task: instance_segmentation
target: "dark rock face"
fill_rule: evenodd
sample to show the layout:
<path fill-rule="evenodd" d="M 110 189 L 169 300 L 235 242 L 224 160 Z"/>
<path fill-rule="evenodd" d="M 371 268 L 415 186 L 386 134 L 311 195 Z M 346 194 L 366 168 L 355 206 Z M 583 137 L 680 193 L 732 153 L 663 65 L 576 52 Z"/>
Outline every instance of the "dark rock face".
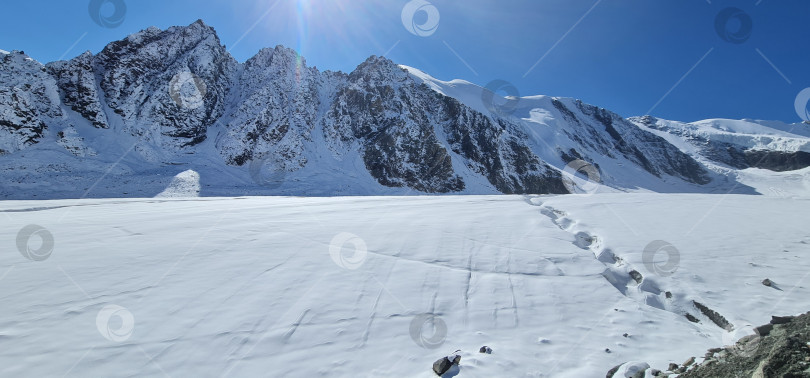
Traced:
<path fill-rule="evenodd" d="M 447 147 L 464 159 L 463 163 L 474 172 L 483 176 L 501 193 L 567 193 L 559 173 L 540 160 L 525 143 L 526 136 L 513 124 L 500 118 L 496 121 L 460 103 L 454 99 L 435 92 L 425 85 L 413 82 L 405 71 L 387 59 L 373 57 L 360 65 L 349 77 L 346 87 L 340 89 L 326 118 L 325 133 L 345 143 L 354 140 L 361 140 L 366 168 L 383 185 L 397 187 L 405 186 L 422 191 L 443 193 L 464 190 L 465 184 L 457 174 Z M 437 134 L 439 130 L 446 136 L 446 146 Z"/>
<path fill-rule="evenodd" d="M 429 89 L 410 80 L 406 72 L 387 59 L 372 57 L 361 65 L 349 76 L 345 87 L 339 90 L 327 117 L 328 132 L 337 137 L 340 142 L 359 141 L 362 149 L 363 160 L 367 169 L 380 184 L 391 187 L 407 187 L 426 192 L 441 193 L 459 191 L 465 188 L 464 182 L 454 171 L 451 158 L 438 138 L 434 127 L 436 116 L 430 110 L 430 101 L 434 99 L 434 92 Z"/>
<path fill-rule="evenodd" d="M 556 100 L 552 103 L 564 116 L 568 122 L 582 126 L 583 120 L 575 114 L 577 110 L 585 116 L 585 120 L 589 119 L 601 126 L 601 130 L 591 127 L 584 127 L 588 132 L 584 135 L 568 134 L 570 138 L 597 151 L 603 155 L 611 157 L 619 154 L 638 165 L 648 172 L 658 177 L 664 174 L 680 178 L 688 182 L 702 185 L 711 182 L 707 172 L 702 165 L 661 137 L 643 130 L 616 114 L 600 108 L 577 101 L 575 104 L 577 109 L 572 110 L 560 101 Z"/>
<path fill-rule="evenodd" d="M 714 141 L 703 144 L 701 150 L 701 154 L 712 160 L 716 161 L 737 169 L 754 168 L 758 168 L 781 172 L 801 169 L 810 166 L 810 153 L 802 151 L 789 152 L 781 151 L 759 150 L 743 150 L 738 146 L 728 143 Z"/>
<path fill-rule="evenodd" d="M 791 316 L 772 316 L 772 321 L 771 319 L 770 324 L 776 325 L 789 323 L 795 319 L 795 317 Z"/>
<path fill-rule="evenodd" d="M 810 153 L 802 151 L 791 152 L 756 150 L 749 150 L 744 152 L 745 160 L 749 167 L 766 169 L 779 172 L 796 170 L 805 168 L 810 166 Z"/>
<path fill-rule="evenodd" d="M 264 49 L 246 62 L 233 91 L 239 99 L 237 108 L 225 116 L 231 121 L 227 124 L 225 137 L 218 142 L 218 146 L 227 163 L 237 165 L 244 165 L 250 160 L 270 155 L 280 156 L 285 170 L 295 170 L 305 165 L 308 161 L 302 155 L 304 142 L 308 140 L 317 121 L 317 110 L 320 105 L 318 73 L 316 69 L 307 67 L 305 60 L 294 51 L 277 45 L 276 49 Z"/>
<path fill-rule="evenodd" d="M 56 79 L 65 104 L 89 121 L 97 128 L 108 128 L 108 121 L 100 101 L 101 97 L 98 92 L 98 85 L 93 65 L 93 56 L 90 52 L 86 52 L 70 61 L 53 62 L 47 65 L 48 72 Z"/>
<path fill-rule="evenodd" d="M 810 377 L 810 347 L 807 343 L 810 338 L 810 312 L 795 318 L 785 317 L 791 321 L 773 326 L 769 333 L 757 337 L 741 339 L 738 344 L 711 355 L 707 360 L 679 376 L 684 378 L 703 377 L 715 377 L 720 378 L 745 376 L 772 377 Z M 746 343 L 755 343 L 753 347 L 742 345 Z M 745 349 L 745 353 L 736 352 L 741 348 Z"/>
<path fill-rule="evenodd" d="M 212 28 L 199 21 L 187 27 L 173 27 L 163 31 L 156 28 L 150 28 L 108 45 L 94 60 L 93 64 L 100 77 L 99 87 L 103 90 L 105 102 L 111 111 L 123 120 L 127 127 L 135 134 L 146 134 L 157 124 L 159 134 L 171 137 L 174 149 L 195 145 L 205 140 L 207 127 L 215 123 L 223 113 L 232 76 L 236 72 L 238 64 L 227 52 Z M 206 85 L 200 106 L 183 106 L 170 96 L 170 86 L 175 78 L 182 74 L 198 76 Z"/>
<path fill-rule="evenodd" d="M 733 330 L 734 326 L 729 323 L 726 318 L 721 315 L 700 302 L 693 301 L 694 306 L 698 309 L 706 316 L 715 324 L 719 327 L 729 331 Z"/>
<path fill-rule="evenodd" d="M 739 146 L 730 143 L 715 141 L 709 142 L 708 141 L 700 144 L 699 149 L 701 154 L 709 159 L 726 165 L 736 169 L 744 169 L 750 167 L 744 152 L 740 150 Z"/>
<path fill-rule="evenodd" d="M 8 54 L 0 54 L 0 110 L 0 141 L 0 154 L 15 152 L 37 143 L 42 139 L 49 123 L 60 123 L 63 113 L 59 105 L 56 82 L 47 72 L 44 67 L 30 58 L 22 52 L 15 51 Z"/>
<path fill-rule="evenodd" d="M 509 121 L 498 118 L 494 121 L 480 113 L 473 110 L 448 97 L 441 96 L 444 116 L 442 120 L 443 129 L 454 152 L 468 159 L 468 167 L 475 172 L 484 175 L 493 186 L 502 193 L 511 194 L 540 193 L 553 193 L 564 194 L 569 192 L 563 183 L 560 173 L 541 161 L 523 142 L 528 137 Z"/>

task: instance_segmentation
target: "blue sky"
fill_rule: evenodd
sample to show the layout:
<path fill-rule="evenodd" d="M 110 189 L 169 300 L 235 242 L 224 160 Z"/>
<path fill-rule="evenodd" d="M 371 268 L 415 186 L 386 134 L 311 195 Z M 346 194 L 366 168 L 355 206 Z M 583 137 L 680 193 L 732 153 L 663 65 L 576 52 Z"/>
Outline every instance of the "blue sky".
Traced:
<path fill-rule="evenodd" d="M 298 50 L 310 64 L 322 69 L 350 71 L 370 55 L 384 55 L 398 63 L 417 67 L 442 80 L 461 78 L 483 86 L 498 79 L 512 83 L 524 95 L 540 94 L 578 98 L 628 117 L 650 113 L 661 118 L 689 121 L 711 118 L 749 118 L 801 122 L 794 105 L 798 93 L 810 85 L 810 1 L 802 0 L 464 0 L 420 0 L 409 27 L 433 21 L 426 11 L 433 10 L 439 15 L 437 27 L 413 35 L 402 22 L 402 12 L 409 0 L 101 0 L 101 18 L 109 21 L 108 28 L 95 23 L 89 12 L 90 0 L 48 1 L 40 2 L 6 1 L 2 6 L 3 21 L 0 25 L 0 50 L 22 50 L 41 62 L 71 58 L 88 49 L 96 54 L 109 42 L 150 26 L 187 25 L 200 18 L 216 29 L 223 43 L 240 62 L 249 58 L 261 48 L 281 44 Z M 113 19 L 116 1 L 122 1 L 127 9 L 120 20 Z M 722 18 L 721 10 L 734 6 L 741 11 Z M 718 14 L 723 21 L 726 40 L 717 31 Z M 729 35 L 738 37 L 735 43 L 727 41 Z"/>

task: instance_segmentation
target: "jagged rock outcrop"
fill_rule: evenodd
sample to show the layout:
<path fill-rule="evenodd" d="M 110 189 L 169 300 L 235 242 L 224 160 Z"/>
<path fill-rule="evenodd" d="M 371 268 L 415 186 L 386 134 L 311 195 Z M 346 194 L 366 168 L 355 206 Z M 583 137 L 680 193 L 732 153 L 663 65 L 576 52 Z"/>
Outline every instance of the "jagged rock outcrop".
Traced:
<path fill-rule="evenodd" d="M 217 122 L 224 112 L 232 79 L 238 69 L 238 64 L 222 46 L 213 28 L 198 21 L 186 27 L 173 27 L 163 31 L 154 26 L 108 45 L 93 61 L 94 68 L 100 78 L 99 86 L 103 93 L 104 100 L 109 109 L 124 125 L 126 130 L 138 135 L 162 148 L 175 149 L 196 145 L 205 140 L 207 128 Z M 62 91 L 70 92 L 71 88 L 67 87 Z"/>
<path fill-rule="evenodd" d="M 678 376 L 682 378 L 711 377 L 721 378 L 730 377 L 810 377 L 810 313 L 793 318 L 775 317 L 767 327 L 770 332 L 762 332 L 742 338 L 734 345 L 710 350 L 702 361 Z"/>
<path fill-rule="evenodd" d="M 294 51 L 278 45 L 275 49 L 263 49 L 244 64 L 233 91 L 234 107 L 226 116 L 228 120 L 224 136 L 216 143 L 228 164 L 243 165 L 252 160 L 271 155 L 277 156 L 284 170 L 294 170 L 307 164 L 307 159 L 302 155 L 305 141 L 311 140 L 311 135 L 318 120 L 320 80 L 317 69 L 307 67 L 305 60 Z"/>
<path fill-rule="evenodd" d="M 437 116 L 433 109 L 434 92 L 410 79 L 406 72 L 386 58 L 371 57 L 348 76 L 346 85 L 337 92 L 335 99 L 324 120 L 324 132 L 344 144 L 353 142 L 359 145 L 366 168 L 380 184 L 393 187 L 407 187 L 426 192 L 443 193 L 464 190 L 464 182 L 454 171 L 451 158 L 437 135 L 435 127 Z"/>
<path fill-rule="evenodd" d="M 701 378 L 705 377 L 720 378 L 752 377 L 759 378 L 782 377 L 810 377 L 810 313 L 797 316 L 773 316 L 770 323 L 754 328 L 753 333 L 736 340 L 734 344 L 708 350 L 702 359 L 691 357 L 681 364 L 670 363 L 666 370 L 650 369 L 646 363 L 635 363 L 634 366 L 644 366 L 636 371 L 642 375 L 646 372 L 653 376 L 664 377 L 677 376 L 681 378 Z M 615 377 L 620 368 L 626 364 L 615 367 L 608 372 L 608 377 Z"/>
<path fill-rule="evenodd" d="M 94 55 L 88 51 L 69 61 L 54 62 L 46 65 L 47 70 L 57 81 L 64 104 L 68 106 L 90 122 L 97 128 L 109 128 L 108 121 L 102 105 L 95 71 L 93 67 Z"/>
<path fill-rule="evenodd" d="M 42 139 L 49 123 L 60 123 L 64 115 L 60 105 L 57 83 L 48 73 L 44 66 L 30 58 L 21 51 L 0 54 L 0 154 L 12 153 L 37 143 Z"/>

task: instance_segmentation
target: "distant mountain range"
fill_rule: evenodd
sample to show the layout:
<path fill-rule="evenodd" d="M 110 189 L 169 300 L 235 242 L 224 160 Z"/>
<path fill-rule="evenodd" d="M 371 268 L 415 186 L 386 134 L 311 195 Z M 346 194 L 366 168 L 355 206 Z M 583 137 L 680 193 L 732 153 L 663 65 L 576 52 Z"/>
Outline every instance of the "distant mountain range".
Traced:
<path fill-rule="evenodd" d="M 152 27 L 112 43 L 97 55 L 87 52 L 71 60 L 42 65 L 18 50 L 0 53 L 0 199 L 155 196 L 170 187 L 178 174 L 193 169 L 199 181 L 190 195 L 364 195 L 442 193 L 452 194 L 589 193 L 596 191 L 653 191 L 658 192 L 761 193 L 764 182 L 796 181 L 779 191 L 805 190 L 810 162 L 810 125 L 759 121 L 710 120 L 692 123 L 673 122 L 648 116 L 626 119 L 607 110 L 574 99 L 540 96 L 503 98 L 489 90 L 465 81 L 440 81 L 414 68 L 398 65 L 383 57 L 371 57 L 348 74 L 308 67 L 304 58 L 288 48 L 263 49 L 243 64 L 236 61 L 223 46 L 213 28 L 199 21 L 187 26 L 162 30 Z"/>

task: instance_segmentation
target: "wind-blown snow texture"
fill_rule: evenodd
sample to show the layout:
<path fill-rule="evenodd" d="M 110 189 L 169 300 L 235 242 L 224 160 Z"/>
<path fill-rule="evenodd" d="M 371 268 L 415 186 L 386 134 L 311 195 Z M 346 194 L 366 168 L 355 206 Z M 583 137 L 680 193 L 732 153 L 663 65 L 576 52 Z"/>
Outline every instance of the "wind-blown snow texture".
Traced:
<path fill-rule="evenodd" d="M 485 89 L 463 81 L 442 82 L 414 68 L 399 66 L 384 57 L 372 57 L 348 74 L 309 67 L 303 57 L 288 48 L 264 49 L 243 64 L 232 59 L 212 28 L 199 21 L 186 27 L 150 28 L 110 44 L 97 55 L 87 52 L 73 59 L 42 65 L 18 51 L 0 55 L 0 198 L 146 197 L 163 192 L 177 174 L 191 169 L 200 175 L 200 196 L 260 194 L 345 195 L 428 193 L 490 194 L 501 193 L 568 193 L 561 171 L 572 161 L 586 161 L 598 170 L 603 191 L 624 191 L 749 193 L 762 192 L 747 176 L 771 175 L 772 171 L 793 171 L 809 166 L 807 126 L 770 122 L 713 120 L 690 125 L 647 118 L 628 120 L 606 110 L 571 99 L 540 96 L 524 97 L 501 112 L 505 99 L 496 96 L 487 104 Z M 274 180 L 257 179 L 255 172 L 269 172 Z"/>
<path fill-rule="evenodd" d="M 431 363 L 461 348 L 460 377 L 602 377 L 614 366 L 627 361 L 644 361 L 655 367 L 666 367 L 753 333 L 752 327 L 769 322 L 770 316 L 806 313 L 810 294 L 807 261 L 810 250 L 810 232 L 807 228 L 808 197 L 788 199 L 764 196 L 636 193 L 554 196 L 485 196 L 290 198 L 105 199 L 1 202 L 0 244 L 14 247 L 18 230 L 30 224 L 42 225 L 53 237 L 53 251 L 45 261 L 30 261 L 8 247 L 0 256 L 0 349 L 0 376 L 113 376 L 432 377 Z M 652 257 L 642 251 L 655 239 L 671 243 L 678 256 L 658 251 Z M 418 333 L 425 313 L 446 324 L 446 333 L 436 337 L 428 324 Z M 723 316 L 733 328 L 720 328 L 695 305 L 695 301 Z M 477 353 L 483 344 L 492 348 L 492 354 Z M 773 281 L 770 288 L 759 283 L 767 277 Z M 33 239 L 30 248 L 41 248 Z"/>

